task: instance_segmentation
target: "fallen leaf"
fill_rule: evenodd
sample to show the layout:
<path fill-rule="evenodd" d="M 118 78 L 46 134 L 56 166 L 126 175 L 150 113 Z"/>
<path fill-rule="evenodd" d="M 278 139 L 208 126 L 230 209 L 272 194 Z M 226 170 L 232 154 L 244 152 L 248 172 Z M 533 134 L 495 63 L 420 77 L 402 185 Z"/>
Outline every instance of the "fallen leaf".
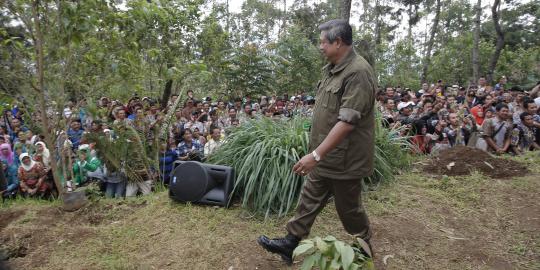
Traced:
<path fill-rule="evenodd" d="M 387 260 L 390 258 L 394 258 L 394 255 L 386 255 L 383 257 L 383 261 L 384 265 L 387 265 Z"/>

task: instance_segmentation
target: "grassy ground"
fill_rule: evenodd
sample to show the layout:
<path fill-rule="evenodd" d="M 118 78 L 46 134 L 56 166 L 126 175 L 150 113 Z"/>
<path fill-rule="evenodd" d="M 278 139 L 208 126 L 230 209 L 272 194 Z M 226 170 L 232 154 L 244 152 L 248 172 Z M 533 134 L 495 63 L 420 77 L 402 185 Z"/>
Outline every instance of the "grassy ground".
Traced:
<path fill-rule="evenodd" d="M 261 234 L 282 236 L 287 218 L 265 222 L 236 207 L 228 209 L 179 204 L 169 201 L 166 192 L 159 192 L 149 196 L 119 201 L 102 199 L 77 212 L 67 213 L 59 210 L 60 204 L 40 201 L 18 200 L 0 207 L 0 245 L 12 255 L 7 264 L 14 269 L 295 269 L 299 267 L 298 263 L 288 268 L 278 258 L 263 251 L 254 240 Z M 415 170 L 400 176 L 394 181 L 365 194 L 364 198 L 374 231 L 373 243 L 376 254 L 377 269 L 540 269 L 540 159 L 537 154 L 517 159 L 531 165 L 533 171 L 528 177 L 500 180 L 487 178 L 477 173 L 464 177 L 434 176 Z M 330 234 L 345 240 L 350 239 L 343 231 L 333 205 L 329 205 L 318 218 L 311 235 L 325 236 Z"/>

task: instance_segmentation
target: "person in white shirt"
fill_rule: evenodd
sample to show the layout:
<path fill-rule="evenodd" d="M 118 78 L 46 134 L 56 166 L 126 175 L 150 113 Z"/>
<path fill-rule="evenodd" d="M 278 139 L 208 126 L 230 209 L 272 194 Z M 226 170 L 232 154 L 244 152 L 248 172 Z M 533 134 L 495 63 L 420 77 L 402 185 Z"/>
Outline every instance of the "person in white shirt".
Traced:
<path fill-rule="evenodd" d="M 213 128 L 212 131 L 211 135 L 211 139 L 205 144 L 204 149 L 204 156 L 206 157 L 211 154 L 222 144 L 221 137 L 221 130 L 218 128 Z"/>

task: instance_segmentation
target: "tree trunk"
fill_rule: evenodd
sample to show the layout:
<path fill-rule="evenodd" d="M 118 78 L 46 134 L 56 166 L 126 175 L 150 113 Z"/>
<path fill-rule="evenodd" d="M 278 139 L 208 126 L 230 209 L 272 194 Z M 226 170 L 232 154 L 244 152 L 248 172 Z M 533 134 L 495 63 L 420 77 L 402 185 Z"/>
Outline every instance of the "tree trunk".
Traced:
<path fill-rule="evenodd" d="M 477 4 L 475 7 L 476 18 L 475 16 L 475 26 L 473 34 L 474 34 L 473 39 L 472 61 L 473 71 L 473 82 L 477 82 L 479 78 L 480 67 L 479 54 L 479 42 L 480 38 L 481 16 L 482 11 L 481 6 L 481 0 L 477 0 Z"/>
<path fill-rule="evenodd" d="M 41 121 L 43 134 L 45 137 L 46 144 L 50 147 L 54 146 L 54 136 L 51 132 L 48 119 L 45 93 L 44 76 L 44 63 L 43 40 L 43 36 L 41 30 L 38 11 L 39 0 L 35 0 L 32 5 L 32 12 L 34 23 L 35 36 L 34 36 L 37 72 L 38 85 L 36 90 L 39 91 L 38 97 L 41 116 Z M 50 164 L 53 175 L 53 179 L 55 183 L 59 196 L 63 196 L 64 190 L 59 178 L 56 161 L 54 154 Z"/>
<path fill-rule="evenodd" d="M 438 26 L 440 18 L 441 0 L 437 0 L 436 3 L 435 17 L 433 21 L 433 25 L 431 29 L 430 36 L 425 53 L 422 72 L 421 77 L 421 82 L 424 83 L 427 81 L 427 76 L 428 68 L 430 64 L 431 52 L 433 47 L 434 41 Z"/>
<path fill-rule="evenodd" d="M 172 91 L 172 87 L 173 81 L 174 80 L 170 79 L 166 81 L 165 87 L 161 101 L 161 107 L 162 109 L 166 108 L 168 101 Z"/>
<path fill-rule="evenodd" d="M 504 34 L 500 25 L 499 20 L 499 12 L 501 1 L 499 0 L 495 0 L 493 5 L 491 9 L 492 13 L 493 20 L 497 36 L 497 38 L 495 50 L 490 60 L 489 66 L 486 78 L 487 81 L 490 85 L 493 81 L 493 75 L 500 55 L 505 43 Z"/>
<path fill-rule="evenodd" d="M 340 12 L 340 17 L 348 22 L 350 18 L 350 16 L 352 0 L 343 0 L 341 1 Z"/>
<path fill-rule="evenodd" d="M 382 11 L 381 13 L 381 10 L 380 3 L 378 0 L 376 1 L 375 2 L 374 10 L 375 14 L 375 31 L 374 35 L 375 43 L 375 49 L 378 53 L 379 44 L 380 46 L 382 42 L 382 37 L 381 28 L 382 28 L 381 24 L 382 24 L 380 19 Z"/>
<path fill-rule="evenodd" d="M 284 31 L 286 27 L 287 15 L 287 1 L 285 0 L 283 0 L 283 7 L 282 22 L 279 28 L 278 35 L 278 37 L 282 37 L 281 36 L 282 31 Z"/>

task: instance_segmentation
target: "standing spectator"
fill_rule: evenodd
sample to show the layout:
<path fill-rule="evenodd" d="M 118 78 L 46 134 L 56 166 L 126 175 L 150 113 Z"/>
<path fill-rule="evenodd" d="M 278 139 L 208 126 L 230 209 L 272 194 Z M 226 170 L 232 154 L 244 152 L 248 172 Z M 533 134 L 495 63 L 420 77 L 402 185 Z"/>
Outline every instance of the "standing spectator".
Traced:
<path fill-rule="evenodd" d="M 488 150 L 496 153 L 501 154 L 506 153 L 509 149 L 511 141 L 511 134 L 512 130 L 508 121 L 509 107 L 505 104 L 501 103 L 496 106 L 496 117 L 491 119 L 486 120 L 482 125 L 483 135 L 488 147 Z"/>

